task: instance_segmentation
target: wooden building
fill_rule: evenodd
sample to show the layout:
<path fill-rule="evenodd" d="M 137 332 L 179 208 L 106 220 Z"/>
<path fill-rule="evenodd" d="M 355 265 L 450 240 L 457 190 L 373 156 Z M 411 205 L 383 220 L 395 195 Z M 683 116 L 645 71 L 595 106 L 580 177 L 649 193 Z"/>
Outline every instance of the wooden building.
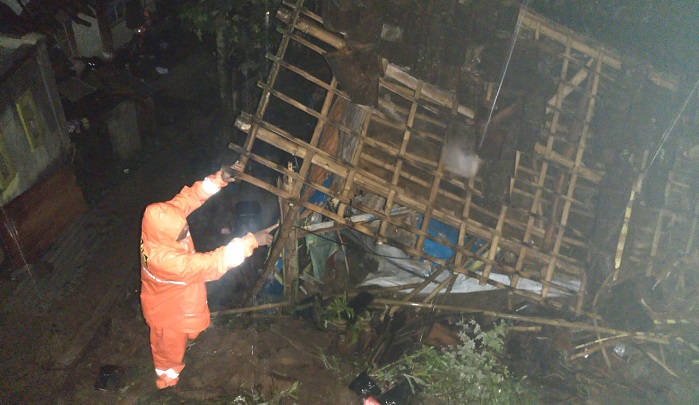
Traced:
<path fill-rule="evenodd" d="M 29 263 L 59 235 L 87 207 L 70 168 L 65 166 L 68 161 L 70 143 L 64 114 L 46 48 L 45 38 L 38 35 L 29 35 L 22 38 L 0 37 L 1 66 L 0 79 L 0 90 L 3 96 L 0 105 L 0 186 L 2 192 L 2 224 L 0 228 L 6 267 L 19 268 Z"/>

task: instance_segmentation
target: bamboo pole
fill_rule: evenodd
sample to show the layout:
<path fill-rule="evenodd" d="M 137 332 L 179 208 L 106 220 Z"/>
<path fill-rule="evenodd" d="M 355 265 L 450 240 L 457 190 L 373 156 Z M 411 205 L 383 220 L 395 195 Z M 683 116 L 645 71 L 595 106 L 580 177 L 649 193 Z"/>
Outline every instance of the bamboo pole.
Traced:
<path fill-rule="evenodd" d="M 250 293 L 248 293 L 245 300 L 246 304 L 253 302 L 257 295 L 262 289 L 267 279 L 273 270 L 280 255 L 285 246 L 295 222 L 296 222 L 301 206 L 294 204 L 289 204 L 285 211 L 284 217 L 285 219 L 279 228 L 278 233 L 280 236 L 273 245 L 269 254 L 263 271 Z"/>
<path fill-rule="evenodd" d="M 288 35 L 290 39 L 319 54 L 320 55 L 325 55 L 328 51 L 321 47 L 311 42 L 303 37 L 299 35 L 294 32 L 289 33 L 288 31 L 278 27 L 276 31 L 283 35 Z"/>
<path fill-rule="evenodd" d="M 686 256 L 690 256 L 693 250 L 695 244 L 696 236 L 699 226 L 699 201 L 695 193 L 694 200 L 694 206 L 690 229 L 690 234 L 685 245 L 684 254 Z"/>
<path fill-rule="evenodd" d="M 447 108 L 451 109 L 454 101 L 455 96 L 452 94 L 429 84 L 423 82 L 423 88 L 421 95 L 426 99 Z M 389 63 L 386 68 L 385 76 L 398 82 L 413 90 L 417 88 L 419 80 L 409 75 L 396 66 Z M 475 111 L 465 106 L 459 105 L 457 109 L 458 114 L 470 119 L 475 119 Z"/>
<path fill-rule="evenodd" d="M 338 244 L 339 244 L 343 254 L 344 263 L 348 280 L 349 281 L 350 272 L 350 268 L 344 243 L 342 243 L 341 233 L 338 229 L 335 233 L 338 240 Z"/>
<path fill-rule="evenodd" d="M 471 206 L 471 201 L 472 197 L 470 193 L 468 193 L 464 202 L 464 203 L 461 215 L 461 223 L 459 227 L 459 235 L 457 241 L 457 245 L 463 246 L 466 240 L 467 234 L 466 232 L 468 228 L 466 220 L 469 218 Z M 464 257 L 463 252 L 457 251 L 455 257 L 455 264 L 457 267 L 462 265 Z M 470 185 L 473 185 L 475 181 L 472 177 L 469 181 Z M 470 250 L 470 245 L 466 248 Z"/>
<path fill-rule="evenodd" d="M 447 136 L 445 132 L 445 141 L 442 146 L 440 156 L 437 167 L 433 175 L 433 182 L 431 186 L 430 192 L 425 209 L 423 212 L 422 224 L 421 228 L 423 232 L 427 233 L 429 228 L 429 224 L 432 219 L 432 214 L 435 209 L 434 204 L 439 191 L 443 175 L 443 173 L 446 162 L 445 162 L 448 151 L 447 145 L 448 143 Z M 425 239 L 425 236 L 419 235 L 417 243 L 417 250 L 422 252 Z M 456 110 L 458 104 L 454 98 L 452 105 L 452 111 Z"/>
<path fill-rule="evenodd" d="M 379 287 L 373 288 L 363 287 L 360 291 L 365 291 L 374 294 L 374 295 L 379 294 L 385 294 L 403 291 L 413 289 L 420 286 L 423 283 L 411 283 L 407 284 L 388 287 Z M 348 293 L 348 296 L 353 296 L 359 293 L 357 292 Z"/>
<path fill-rule="evenodd" d="M 288 70 L 300 76 L 318 86 L 321 87 L 327 91 L 335 91 L 336 95 L 346 100 L 347 101 L 351 101 L 348 95 L 344 91 L 337 89 L 333 89 L 331 85 L 314 76 L 303 69 L 292 64 L 284 60 L 278 58 L 277 56 L 267 52 L 266 57 L 267 59 L 274 63 L 279 63 L 283 67 Z"/>
<path fill-rule="evenodd" d="M 414 289 L 404 297 L 404 301 L 409 301 L 420 293 L 426 287 L 430 284 L 434 282 L 439 275 L 444 271 L 444 266 L 431 273 L 419 286 Z M 439 286 L 441 288 L 441 282 Z"/>
<path fill-rule="evenodd" d="M 596 332 L 614 335 L 628 334 L 629 338 L 637 340 L 657 343 L 666 345 L 670 344 L 668 336 L 656 335 L 638 332 L 628 332 L 610 328 L 595 326 L 586 323 L 576 322 L 572 322 L 563 320 L 504 313 L 500 312 L 469 307 L 464 307 L 448 305 L 442 305 L 417 302 L 408 302 L 394 299 L 376 298 L 372 301 L 372 305 L 398 305 L 413 308 L 422 308 L 441 311 L 461 313 L 481 313 L 486 316 L 509 320 L 562 327 L 571 329 Z"/>
<path fill-rule="evenodd" d="M 643 176 L 644 171 L 649 152 L 646 150 L 643 155 L 641 166 L 641 174 L 634 181 L 624 213 L 624 215 L 615 254 L 615 267 L 614 276 L 612 277 L 612 281 L 616 281 L 621 267 L 625 244 L 628 233 L 629 226 L 636 195 L 641 192 Z"/>
<path fill-rule="evenodd" d="M 288 301 L 284 301 L 286 302 L 272 303 L 259 305 L 255 306 L 245 307 L 219 311 L 211 312 L 211 317 L 226 315 L 238 314 L 250 312 L 254 312 L 286 307 L 291 305 L 292 303 Z"/>
<path fill-rule="evenodd" d="M 676 378 L 679 378 L 678 374 L 671 369 L 667 365 L 664 361 L 662 361 L 656 356 L 652 353 L 649 351 L 645 351 L 645 354 L 652 360 L 667 372 L 671 375 Z"/>
<path fill-rule="evenodd" d="M 252 301 L 262 288 L 266 279 L 274 267 L 277 259 L 281 253 L 289 233 L 298 213 L 298 208 L 291 207 L 286 213 L 286 220 L 282 225 L 279 230 L 281 237 L 273 246 L 268 257 L 263 274 L 257 281 L 252 291 L 247 293 L 245 300 L 246 303 Z M 263 94 L 258 105 L 255 115 L 256 120 L 253 121 L 244 145 L 243 149 L 246 153 L 241 156 L 241 163 L 246 164 L 248 158 L 256 139 L 259 128 L 259 122 L 265 114 L 270 99 L 270 95 L 281 67 L 279 63 L 273 64 L 273 66 L 267 83 L 263 89 Z M 284 56 L 289 43 L 289 36 L 284 36 L 280 44 L 277 54 L 278 60 L 282 60 Z M 299 17 L 299 11 L 303 4 L 303 0 L 298 0 L 294 11 L 289 17 L 293 25 Z M 239 173 L 239 177 L 252 177 L 247 175 L 242 176 Z M 286 223 L 291 221 L 291 225 Z"/>
<path fill-rule="evenodd" d="M 501 209 L 501 213 L 495 230 L 495 233 L 490 244 L 490 247 L 488 251 L 488 260 L 482 273 L 480 283 L 482 285 L 486 285 L 485 280 L 489 278 L 492 267 L 492 263 L 495 262 L 495 257 L 498 252 L 498 247 L 500 238 L 502 234 L 502 229 L 507 211 L 507 206 L 502 205 Z"/>
<path fill-rule="evenodd" d="M 595 346 L 585 348 L 584 350 L 569 357 L 570 362 L 580 358 L 586 358 L 590 355 L 596 352 L 604 349 L 608 347 L 616 344 L 629 338 L 628 334 L 627 336 L 621 337 L 599 338 L 592 342 Z"/>
<path fill-rule="evenodd" d="M 391 185 L 397 188 L 403 162 L 403 158 L 406 152 L 410 137 L 412 132 L 408 129 L 413 125 L 418 104 L 416 100 L 419 99 L 420 93 L 423 85 L 419 84 L 415 91 L 415 100 L 412 102 L 409 114 L 407 118 L 406 127 L 404 131 L 401 146 L 398 152 L 398 160 L 395 165 L 394 168 L 391 181 Z M 390 215 L 394 207 L 393 201 L 395 196 L 395 188 L 389 191 L 384 206 L 385 215 Z M 388 223 L 386 221 L 382 221 L 378 234 L 382 241 L 386 241 L 386 232 Z"/>
<path fill-rule="evenodd" d="M 287 245 L 283 251 L 284 262 L 283 273 L 284 278 L 283 279 L 284 285 L 283 295 L 285 299 L 292 302 L 296 302 L 298 288 L 295 288 L 299 275 L 299 270 L 298 251 L 299 247 L 298 232 L 298 227 L 293 227 L 290 232 L 290 236 L 287 240 Z"/>
<path fill-rule="evenodd" d="M 595 97 L 598 89 L 599 81 L 599 77 L 597 73 L 601 71 L 602 61 L 605 55 L 601 52 L 596 58 L 597 62 L 595 73 L 590 84 L 592 97 L 587 99 L 586 114 L 576 154 L 574 165 L 568 187 L 567 195 L 564 203 L 560 221 L 560 226 L 557 231 L 553 249 L 554 260 L 550 263 L 545 276 L 545 280 L 551 280 L 554 272 L 556 256 L 560 250 L 562 239 L 566 230 L 571 206 L 571 200 L 574 194 L 578 177 L 578 170 L 581 165 L 584 150 L 589 132 L 589 126 L 592 119 L 595 103 Z M 546 297 L 549 288 L 545 287 L 542 290 L 542 296 Z M 582 299 L 582 294 L 579 290 L 578 298 Z"/>
<path fill-rule="evenodd" d="M 607 338 L 596 339 L 592 341 L 577 345 L 575 347 L 576 350 L 580 349 L 584 349 L 590 346 L 596 345 L 603 342 L 608 342 L 614 340 L 614 343 L 621 340 L 627 339 L 629 336 L 628 332 L 623 334 L 615 336 L 613 336 L 605 337 Z"/>
<path fill-rule="evenodd" d="M 547 160 L 552 153 L 554 143 L 554 139 L 552 135 L 556 133 L 560 116 L 560 112 L 563 99 L 563 94 L 565 87 L 562 82 L 558 85 L 556 100 L 556 109 L 554 112 L 550 129 L 551 134 L 548 138 L 544 158 Z M 553 274 L 557 261 L 556 257 L 552 256 L 547 265 L 544 276 L 547 281 Z M 538 178 L 538 186 L 543 186 L 546 179 L 548 168 L 548 163 L 544 159 Z M 537 188 L 531 210 L 533 212 L 537 209 L 540 203 L 541 193 Z M 562 81 L 566 80 L 568 65 L 568 60 L 564 58 L 560 76 Z M 572 39 L 569 37 L 566 43 L 565 54 L 570 56 Z M 545 299 L 548 294 L 548 288 L 542 288 L 541 296 Z"/>
<path fill-rule="evenodd" d="M 440 292 L 445 287 L 452 284 L 459 275 L 455 273 L 453 273 L 444 280 L 431 292 L 421 301 L 424 303 L 431 302 Z M 450 291 L 449 289 L 443 296 L 444 299 L 449 295 Z"/>
<path fill-rule="evenodd" d="M 344 48 L 346 44 L 343 38 L 324 29 L 316 23 L 305 18 L 299 18 L 296 20 L 292 19 L 294 13 L 282 7 L 277 10 L 276 18 L 283 22 L 288 26 L 320 40 L 336 49 Z"/>

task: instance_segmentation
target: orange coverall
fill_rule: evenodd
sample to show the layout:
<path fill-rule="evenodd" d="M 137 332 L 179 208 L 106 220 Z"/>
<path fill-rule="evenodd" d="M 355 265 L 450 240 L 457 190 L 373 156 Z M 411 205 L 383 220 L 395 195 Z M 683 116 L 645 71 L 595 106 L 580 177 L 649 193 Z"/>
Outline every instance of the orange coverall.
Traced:
<path fill-rule="evenodd" d="M 181 371 L 184 367 L 183 359 L 188 339 L 194 339 L 211 324 L 205 282 L 219 279 L 231 268 L 240 265 L 258 245 L 254 236 L 250 233 L 241 238 L 235 238 L 227 245 L 206 253 L 196 252 L 189 231 L 183 240 L 177 240 L 187 223 L 187 216 L 202 205 L 205 201 L 227 184 L 221 178 L 221 171 L 184 188 L 170 201 L 151 204 L 146 208 L 142 223 L 142 236 L 140 249 L 141 261 L 141 300 L 144 317 L 150 329 L 150 341 L 158 389 L 176 385 Z"/>

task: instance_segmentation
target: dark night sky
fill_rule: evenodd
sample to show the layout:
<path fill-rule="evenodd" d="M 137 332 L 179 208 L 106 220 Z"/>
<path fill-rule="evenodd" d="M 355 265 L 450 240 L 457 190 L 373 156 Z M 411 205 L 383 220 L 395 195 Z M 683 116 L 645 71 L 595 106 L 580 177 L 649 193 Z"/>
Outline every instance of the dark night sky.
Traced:
<path fill-rule="evenodd" d="M 651 63 L 657 70 L 668 71 L 689 79 L 696 78 L 699 68 L 699 1 L 695 0 L 530 0 L 529 7 L 551 19 L 593 38 L 620 51 L 630 54 L 641 60 Z"/>

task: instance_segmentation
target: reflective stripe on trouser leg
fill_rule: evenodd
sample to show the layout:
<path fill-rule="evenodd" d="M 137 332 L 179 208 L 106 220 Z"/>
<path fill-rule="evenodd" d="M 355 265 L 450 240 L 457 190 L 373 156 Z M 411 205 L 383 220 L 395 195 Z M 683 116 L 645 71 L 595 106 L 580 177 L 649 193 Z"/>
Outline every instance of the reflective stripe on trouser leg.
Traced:
<path fill-rule="evenodd" d="M 178 381 L 179 375 L 184 367 L 183 358 L 189 336 L 187 333 L 177 331 L 165 328 L 151 328 L 150 333 L 151 350 L 156 373 L 158 377 L 156 384 L 160 389 L 176 385 Z"/>
<path fill-rule="evenodd" d="M 171 380 L 175 380 L 179 377 L 179 373 L 177 372 L 173 369 L 161 370 L 156 368 L 155 370 L 158 377 L 164 376 Z"/>

